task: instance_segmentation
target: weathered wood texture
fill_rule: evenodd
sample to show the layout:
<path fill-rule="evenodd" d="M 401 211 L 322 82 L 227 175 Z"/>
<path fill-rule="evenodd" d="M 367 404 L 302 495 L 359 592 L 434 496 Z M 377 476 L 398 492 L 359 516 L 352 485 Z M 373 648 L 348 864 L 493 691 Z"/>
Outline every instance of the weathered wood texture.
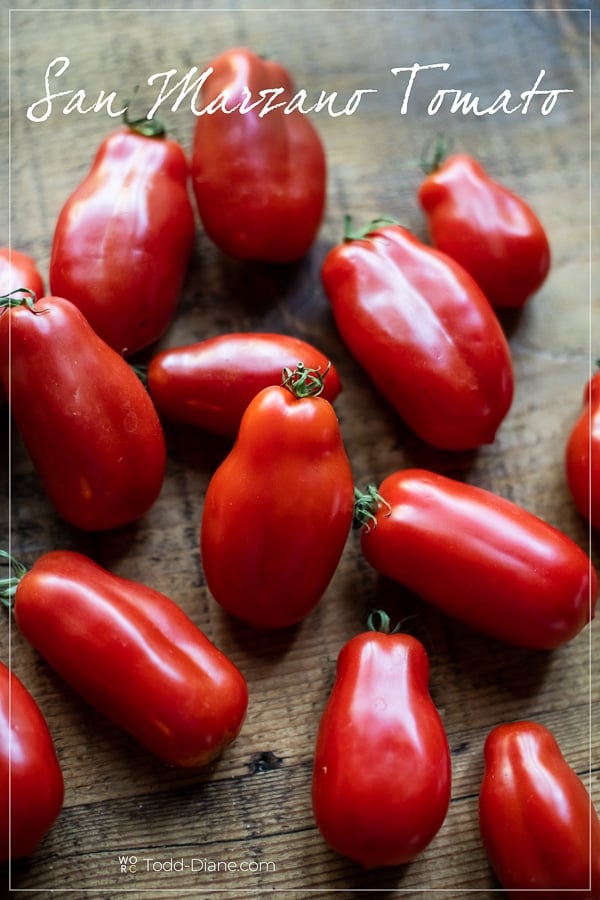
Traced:
<path fill-rule="evenodd" d="M 598 560 L 598 543 L 569 501 L 563 469 L 564 448 L 598 344 L 597 259 L 589 259 L 597 222 L 591 208 L 589 144 L 598 142 L 598 121 L 590 122 L 591 58 L 598 36 L 584 6 L 562 11 L 541 3 L 511 4 L 512 9 L 448 10 L 440 2 L 425 9 L 346 9 L 336 0 L 325 10 L 286 4 L 278 9 L 186 3 L 171 11 L 164 1 L 135 12 L 130 0 L 118 11 L 69 3 L 69 10 L 37 10 L 27 1 L 3 19 L 11 43 L 2 68 L 2 196 L 9 200 L 0 240 L 34 255 L 46 277 L 55 216 L 84 173 L 98 144 L 115 124 L 104 114 L 62 114 L 64 98 L 58 98 L 47 121 L 33 124 L 24 113 L 44 92 L 45 67 L 57 56 L 68 56 L 71 65 L 52 91 L 84 89 L 92 103 L 103 89 L 128 99 L 137 85 L 139 109 L 156 97 L 146 78 L 172 68 L 182 76 L 229 46 L 243 44 L 282 60 L 309 94 L 336 90 L 344 103 L 356 88 L 375 88 L 352 116 L 314 116 L 329 157 L 328 211 L 316 244 L 300 265 L 282 269 L 233 262 L 217 252 L 199 228 L 193 263 L 183 290 L 176 319 L 159 346 L 173 346 L 232 330 L 271 330 L 295 333 L 329 353 L 345 384 L 336 407 L 357 483 L 363 485 L 406 465 L 420 464 L 496 491 L 558 526 Z M 599 631 L 593 627 L 551 654 L 520 651 L 472 632 L 377 577 L 360 557 L 357 535 L 352 533 L 339 568 L 320 606 L 292 634 L 256 634 L 225 615 L 206 591 L 198 547 L 198 528 L 207 481 L 230 445 L 186 428 L 166 427 L 169 458 L 165 486 L 154 508 L 136 525 L 103 535 L 83 535 L 61 521 L 48 503 L 8 414 L 2 414 L 2 497 L 10 497 L 0 542 L 29 564 L 51 548 L 80 549 L 114 572 L 149 584 L 172 597 L 243 670 L 251 687 L 248 719 L 237 743 L 204 772 L 176 771 L 161 764 L 81 701 L 29 647 L 7 618 L 0 635 L 0 657 L 10 663 L 37 699 L 52 729 L 66 780 L 65 810 L 35 856 L 4 871 L 13 889 L 67 889 L 85 896 L 239 896 L 279 890 L 290 896 L 352 896 L 376 889 L 418 897 L 440 891 L 457 900 L 471 890 L 490 898 L 497 887 L 477 835 L 477 801 L 485 736 L 499 722 L 530 716 L 552 728 L 567 758 L 600 802 Z M 529 199 L 547 227 L 554 255 L 550 278 L 521 314 L 503 317 L 515 363 L 515 401 L 493 445 L 471 453 L 439 453 L 416 439 L 377 395 L 338 337 L 319 280 L 320 263 L 340 235 L 345 212 L 362 222 L 379 215 L 395 215 L 424 238 L 427 232 L 415 199 L 421 149 L 438 130 L 451 134 L 459 147 L 478 156 L 495 176 Z M 382 604 L 411 619 L 411 630 L 425 642 L 431 661 L 431 692 L 446 725 L 452 750 L 453 790 L 449 816 L 434 842 L 415 863 L 396 870 L 365 872 L 326 848 L 313 822 L 310 801 L 311 762 L 317 722 L 334 678 L 335 660 L 343 643 L 362 628 L 369 608 Z M 457 88 L 480 95 L 484 107 L 506 89 L 515 97 L 532 87 L 542 68 L 547 72 L 541 88 L 568 90 L 545 117 L 536 99 L 527 114 L 453 114 L 447 101 L 435 116 L 426 107 L 438 88 Z M 185 102 L 178 111 L 160 110 L 172 132 L 189 150 L 195 118 Z M 451 68 L 420 73 L 403 114 L 407 76 L 393 77 L 391 68 L 449 62 Z M 168 872 L 172 862 L 181 860 L 204 871 Z M 238 871 L 207 872 L 205 861 L 236 866 Z M 121 871 L 120 857 L 137 857 L 137 870 Z"/>

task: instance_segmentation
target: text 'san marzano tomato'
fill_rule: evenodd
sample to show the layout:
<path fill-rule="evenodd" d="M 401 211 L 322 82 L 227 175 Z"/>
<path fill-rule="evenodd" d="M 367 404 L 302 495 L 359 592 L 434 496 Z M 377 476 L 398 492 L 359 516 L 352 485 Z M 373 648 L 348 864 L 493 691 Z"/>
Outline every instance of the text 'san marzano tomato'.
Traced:
<path fill-rule="evenodd" d="M 600 821 L 584 784 L 566 761 L 552 733 L 542 725 L 527 720 L 496 726 L 488 736 L 484 747 L 485 768 L 479 796 L 479 816 L 481 837 L 491 863 L 503 887 L 517 900 L 539 897 L 543 900 L 568 900 L 572 898 L 600 898 Z"/>
<path fill-rule="evenodd" d="M 361 548 L 368 562 L 380 573 L 403 584 L 438 609 L 495 638 L 519 646 L 540 649 L 551 649 L 575 637 L 594 615 L 598 591 L 597 576 L 589 558 L 577 544 L 566 535 L 519 506 L 484 489 L 424 470 L 409 469 L 390 474 L 377 489 L 382 501 L 377 508 L 375 524 L 361 531 Z"/>
<path fill-rule="evenodd" d="M 424 646 L 410 635 L 366 632 L 351 639 L 339 653 L 336 679 L 318 728 L 313 770 L 312 801 L 316 822 L 326 842 L 335 850 L 369 868 L 400 865 L 414 859 L 432 840 L 443 824 L 450 801 L 451 777 L 450 754 L 445 729 L 428 691 L 429 665 Z"/>
<path fill-rule="evenodd" d="M 64 781 L 52 738 L 46 722 L 36 702 L 20 680 L 4 664 L 0 664 L 0 860 L 4 861 L 31 855 L 57 819 L 62 807 L 64 795 Z"/>
<path fill-rule="evenodd" d="M 100 145 L 89 172 L 63 206 L 55 227 L 50 264 L 50 285 L 52 293 L 65 297 L 80 308 L 96 332 L 118 353 L 129 355 L 151 344 L 161 335 L 172 320 L 195 240 L 195 220 L 188 189 L 189 165 L 182 147 L 159 131 L 157 135 L 149 136 L 132 127 L 125 127 L 109 135 Z"/>
<path fill-rule="evenodd" d="M 0 375 L 5 392 L 11 391 L 11 411 L 34 466 L 50 499 L 61 516 L 72 525 L 87 530 L 105 530 L 129 523 L 142 516 L 155 501 L 162 487 L 166 462 L 166 448 L 160 421 L 146 390 L 127 362 L 96 335 L 80 311 L 67 300 L 57 297 L 43 297 L 30 306 L 26 301 L 0 310 Z"/>
<path fill-rule="evenodd" d="M 572 429 L 566 446 L 565 462 L 567 481 L 574 502 L 580 514 L 588 520 L 594 528 L 600 529 L 600 372 L 596 372 L 588 381 L 584 394 L 584 408 Z"/>
<path fill-rule="evenodd" d="M 407 424 L 425 441 L 437 447 L 450 450 L 469 449 L 492 442 L 513 400 L 513 370 L 508 344 L 494 312 L 471 276 L 449 257 L 426 246 L 400 225 L 375 225 L 362 236 L 350 236 L 327 254 L 322 269 L 322 280 L 342 339 L 378 389 Z"/>
<path fill-rule="evenodd" d="M 353 477 L 334 410 L 322 396 L 297 396 L 292 389 L 282 386 L 267 387 L 252 400 L 242 418 L 236 442 L 211 479 L 205 497 L 200 536 L 202 561 L 208 587 L 215 599 L 224 609 L 257 628 L 285 627 L 299 622 L 316 606 L 332 578 L 344 548 L 352 522 L 354 495 Z"/>
<path fill-rule="evenodd" d="M 294 262 L 305 255 L 314 241 L 322 220 L 326 196 L 326 158 L 321 140 L 309 117 L 298 110 L 289 113 L 273 108 L 261 116 L 262 104 L 254 110 L 242 112 L 244 106 L 226 114 L 219 106 L 218 97 L 227 94 L 226 106 L 230 110 L 243 103 L 249 91 L 255 103 L 261 91 L 284 90 L 276 100 L 285 104 L 293 98 L 293 84 L 289 74 L 280 64 L 262 58 L 244 48 L 233 48 L 221 54 L 209 64 L 212 72 L 202 88 L 202 101 L 207 105 L 217 100 L 215 110 L 198 117 L 193 138 L 192 169 L 193 187 L 200 217 L 207 234 L 222 251 L 235 258 L 280 263 Z"/>
<path fill-rule="evenodd" d="M 418 198 L 427 216 L 430 233 L 434 245 L 462 265 L 478 283 L 490 303 L 496 307 L 521 307 L 546 279 L 550 265 L 550 248 L 546 234 L 537 216 L 523 199 L 490 177 L 476 160 L 465 154 L 452 154 L 430 173 L 419 188 Z"/>
<path fill-rule="evenodd" d="M 18 584 L 14 600 L 15 621 L 25 637 L 46 660 L 87 702 L 127 731 L 163 760 L 178 766 L 197 767 L 207 764 L 237 737 L 243 723 L 248 703 L 247 685 L 241 672 L 197 627 L 175 602 L 156 590 L 108 572 L 83 555 L 69 551 L 52 551 L 39 558 Z"/>
<path fill-rule="evenodd" d="M 231 333 L 210 338 L 192 345 L 167 349 L 157 354 L 149 363 L 147 375 L 147 386 L 158 413 L 165 420 L 197 426 L 218 434 L 232 437 L 236 436 L 243 413 L 252 399 L 265 387 L 281 384 L 281 373 L 284 368 L 293 368 L 300 359 L 308 367 L 325 371 L 329 362 L 321 352 L 300 339 L 282 334 L 260 333 Z M 323 397 L 332 403 L 341 390 L 339 377 L 334 367 L 330 365 L 324 382 Z"/>

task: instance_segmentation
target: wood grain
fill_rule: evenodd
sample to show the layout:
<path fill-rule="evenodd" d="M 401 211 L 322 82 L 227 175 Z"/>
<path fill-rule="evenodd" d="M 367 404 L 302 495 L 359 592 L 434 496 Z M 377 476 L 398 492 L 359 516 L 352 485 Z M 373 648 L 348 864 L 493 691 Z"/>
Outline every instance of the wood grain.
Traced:
<path fill-rule="evenodd" d="M 345 385 L 336 407 L 357 483 L 377 482 L 394 469 L 416 464 L 486 487 L 522 505 L 563 530 L 598 561 L 598 542 L 569 501 L 563 470 L 564 448 L 599 339 L 596 256 L 590 258 L 598 226 L 591 207 L 589 144 L 600 137 L 590 115 L 590 91 L 597 89 L 597 68 L 590 78 L 590 53 L 598 48 L 589 13 L 578 4 L 511 4 L 512 9 L 451 10 L 442 1 L 421 9 L 347 9 L 337 1 L 322 9 L 283 2 L 281 7 L 181 3 L 177 10 L 152 1 L 142 13 L 130 1 L 119 11 L 72 2 L 69 10 L 38 10 L 31 1 L 5 16 L 11 47 L 2 70 L 2 186 L 8 212 L 2 241 L 34 255 L 46 277 L 53 229 L 61 205 L 86 172 L 96 147 L 115 123 L 103 114 L 63 114 L 58 100 L 47 122 L 32 123 L 24 113 L 42 95 L 45 68 L 56 56 L 68 56 L 71 66 L 57 90 L 115 91 L 124 99 L 139 85 L 135 105 L 152 102 L 147 76 L 174 68 L 182 75 L 194 64 L 201 68 L 226 47 L 244 44 L 281 60 L 309 92 L 336 90 L 345 99 L 357 88 L 375 88 L 352 117 L 315 116 L 329 163 L 328 205 L 324 224 L 310 254 L 296 266 L 280 268 L 239 263 L 222 257 L 200 230 L 175 321 L 158 346 L 174 346 L 233 330 L 272 330 L 296 334 L 330 355 Z M 7 412 L 3 415 L 2 544 L 27 563 L 54 548 L 79 549 L 118 574 L 144 582 L 170 595 L 243 670 L 251 687 L 248 719 L 238 741 L 204 772 L 169 769 L 83 703 L 27 645 L 8 618 L 0 636 L 0 652 L 33 693 L 49 722 L 66 779 L 65 809 L 34 857 L 5 868 L 7 888 L 37 892 L 57 890 L 98 897 L 183 895 L 239 897 L 278 891 L 289 897 L 356 896 L 371 891 L 464 898 L 469 890 L 491 899 L 498 887 L 477 836 L 477 801 L 485 736 L 496 723 L 529 716 L 551 727 L 566 756 L 600 805 L 599 642 L 597 626 L 552 653 L 525 652 L 490 640 L 438 614 L 410 594 L 376 576 L 360 556 L 357 533 L 352 533 L 333 581 L 318 607 L 296 630 L 259 635 L 223 614 L 207 592 L 198 547 L 198 528 L 208 479 L 230 447 L 226 440 L 167 425 L 168 472 L 162 493 L 150 513 L 133 526 L 102 535 L 84 535 L 62 522 L 48 503 Z M 527 198 L 547 227 L 554 255 L 550 278 L 521 314 L 503 316 L 517 375 L 514 403 L 494 443 L 475 452 L 447 454 L 423 445 L 395 416 L 344 347 L 335 329 L 319 279 L 321 261 L 340 237 L 344 213 L 360 223 L 378 215 L 395 215 L 425 239 L 425 223 L 415 201 L 421 149 L 438 130 L 451 134 L 459 147 L 479 157 L 493 175 Z M 366 872 L 327 849 L 314 825 L 310 803 L 312 752 L 318 720 L 334 678 L 336 656 L 344 642 L 363 627 L 368 609 L 380 604 L 409 620 L 411 631 L 424 642 L 431 660 L 431 691 L 449 734 L 453 767 L 453 798 L 446 822 L 429 848 L 412 864 L 395 870 Z M 476 116 L 426 111 L 439 86 L 471 91 L 490 102 L 503 90 L 529 90 L 542 67 L 549 87 L 567 90 L 550 114 Z M 420 73 L 405 114 L 401 114 L 404 86 L 389 70 L 415 64 L 451 63 L 447 75 Z M 172 133 L 189 151 L 195 118 L 184 104 L 177 112 L 161 111 Z M 137 869 L 122 872 L 119 858 L 136 856 Z M 208 863 L 236 865 L 238 871 L 207 871 Z M 199 870 L 167 871 L 181 860 Z"/>

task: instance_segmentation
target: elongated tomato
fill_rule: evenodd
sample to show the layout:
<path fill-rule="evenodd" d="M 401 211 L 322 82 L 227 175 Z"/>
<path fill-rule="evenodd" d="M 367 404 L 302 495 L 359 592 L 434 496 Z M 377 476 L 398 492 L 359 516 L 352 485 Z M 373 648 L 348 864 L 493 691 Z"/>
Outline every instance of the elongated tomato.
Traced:
<path fill-rule="evenodd" d="M 588 381 L 584 394 L 584 407 L 572 428 L 567 443 L 565 454 L 565 467 L 568 486 L 574 502 L 581 515 L 588 520 L 594 528 L 600 528 L 600 372 L 596 372 Z"/>

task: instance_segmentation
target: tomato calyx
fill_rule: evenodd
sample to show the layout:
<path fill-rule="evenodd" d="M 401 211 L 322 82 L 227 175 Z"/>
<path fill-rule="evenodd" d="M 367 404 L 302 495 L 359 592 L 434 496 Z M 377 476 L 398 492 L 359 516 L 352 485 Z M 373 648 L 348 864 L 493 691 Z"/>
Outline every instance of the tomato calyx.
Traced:
<path fill-rule="evenodd" d="M 389 225 L 399 226 L 403 223 L 392 217 L 379 217 L 370 221 L 362 229 L 355 231 L 352 227 L 352 218 L 348 213 L 344 218 L 344 229 L 343 242 L 346 243 L 358 240 L 363 240 L 369 237 L 371 233 L 379 228 Z"/>
<path fill-rule="evenodd" d="M 390 505 L 381 495 L 374 484 L 370 484 L 362 491 L 356 487 L 354 493 L 355 501 L 354 506 L 353 529 L 364 528 L 367 533 L 373 528 L 377 528 L 377 514 L 381 509 L 385 509 L 384 515 L 387 516 L 391 515 L 392 510 Z"/>
<path fill-rule="evenodd" d="M 323 392 L 324 386 L 324 381 L 331 364 L 329 362 L 323 372 L 318 368 L 307 367 L 300 360 L 294 369 L 286 367 L 282 370 L 282 382 L 281 386 L 286 388 L 298 399 L 318 396 Z"/>
<path fill-rule="evenodd" d="M 7 565 L 11 567 L 13 575 L 0 579 L 0 602 L 9 609 L 13 608 L 14 597 L 20 582 L 28 570 L 24 564 L 6 551 L 0 548 L 0 560 L 5 561 Z"/>
<path fill-rule="evenodd" d="M 166 128 L 162 122 L 158 119 L 149 119 L 146 115 L 137 119 L 129 119 L 129 103 L 127 103 L 123 115 L 123 121 L 127 128 L 133 132 L 142 136 L 160 139 L 165 138 L 167 133 Z"/>
<path fill-rule="evenodd" d="M 367 629 L 374 632 L 391 635 L 400 633 L 401 629 L 401 622 L 392 627 L 390 616 L 385 611 L 377 609 L 372 609 L 367 618 Z"/>
<path fill-rule="evenodd" d="M 37 299 L 36 293 L 28 288 L 17 288 L 4 295 L 0 296 L 0 310 L 23 306 L 29 309 L 35 315 L 45 314 L 49 310 L 43 309 L 35 309 L 34 305 Z"/>
<path fill-rule="evenodd" d="M 452 139 L 446 135 L 438 133 L 433 140 L 428 143 L 423 150 L 420 161 L 421 169 L 425 175 L 430 175 L 437 171 L 450 153 L 454 143 Z"/>

